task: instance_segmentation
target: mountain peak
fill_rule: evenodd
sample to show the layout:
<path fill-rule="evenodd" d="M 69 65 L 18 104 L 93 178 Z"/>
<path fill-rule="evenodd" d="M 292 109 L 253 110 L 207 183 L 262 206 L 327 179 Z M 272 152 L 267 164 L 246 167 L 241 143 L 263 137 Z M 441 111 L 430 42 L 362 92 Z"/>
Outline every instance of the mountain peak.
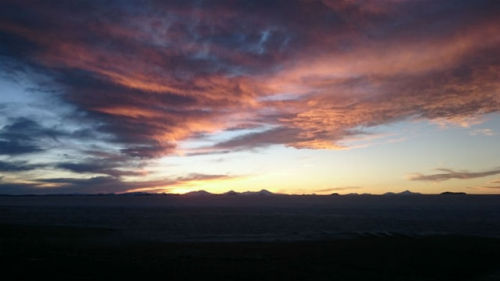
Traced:
<path fill-rule="evenodd" d="M 419 193 L 411 192 L 410 190 L 406 190 L 398 193 L 390 192 L 388 192 L 383 194 L 383 195 L 390 196 L 408 196 L 417 195 L 421 195 L 421 193 Z"/>
<path fill-rule="evenodd" d="M 466 195 L 466 193 L 464 192 L 454 192 L 446 191 L 444 192 L 443 192 L 439 195 Z"/>
<path fill-rule="evenodd" d="M 275 194 L 265 189 L 263 189 L 257 192 L 255 192 L 261 195 L 271 195 Z"/>
<path fill-rule="evenodd" d="M 233 191 L 235 190 L 231 190 L 222 194 L 227 195 L 237 195 L 240 193 Z"/>
<path fill-rule="evenodd" d="M 211 193 L 210 193 L 204 190 L 196 190 L 198 191 L 193 191 L 183 194 L 185 196 L 192 197 L 209 196 L 213 194 Z"/>
<path fill-rule="evenodd" d="M 242 195 L 257 195 L 266 196 L 273 195 L 275 194 L 265 189 L 263 189 L 259 191 L 248 191 L 240 193 Z"/>

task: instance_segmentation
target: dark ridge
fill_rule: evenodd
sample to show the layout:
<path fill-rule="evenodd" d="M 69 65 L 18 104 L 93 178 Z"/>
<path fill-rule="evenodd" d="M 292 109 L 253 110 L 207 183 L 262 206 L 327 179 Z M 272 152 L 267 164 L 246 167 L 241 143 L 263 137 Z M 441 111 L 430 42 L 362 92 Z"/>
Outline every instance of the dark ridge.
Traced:
<path fill-rule="evenodd" d="M 417 193 L 409 191 L 410 190 L 406 190 L 404 191 L 399 193 L 389 192 L 382 194 L 385 196 L 409 196 L 422 195 L 421 193 Z"/>
<path fill-rule="evenodd" d="M 248 191 L 240 193 L 238 194 L 243 195 L 247 195 L 245 196 L 251 195 L 249 196 L 253 195 L 266 196 L 277 195 L 267 190 L 263 189 L 262 190 L 254 192 L 252 191 Z"/>
<path fill-rule="evenodd" d="M 464 192 L 451 192 L 448 191 L 440 193 L 440 195 L 468 195 Z"/>
<path fill-rule="evenodd" d="M 232 190 L 231 190 L 227 192 L 222 195 L 230 195 L 231 196 L 238 195 L 238 193 Z"/>
<path fill-rule="evenodd" d="M 203 197 L 215 195 L 211 193 L 204 190 L 197 190 L 199 191 L 194 191 L 183 194 L 182 196 L 191 197 Z"/>

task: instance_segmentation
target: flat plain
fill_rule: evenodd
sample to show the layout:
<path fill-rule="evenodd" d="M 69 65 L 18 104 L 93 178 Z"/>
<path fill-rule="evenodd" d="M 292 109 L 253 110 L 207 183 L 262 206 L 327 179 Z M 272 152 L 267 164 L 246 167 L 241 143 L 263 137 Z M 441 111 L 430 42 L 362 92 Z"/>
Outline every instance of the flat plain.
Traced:
<path fill-rule="evenodd" d="M 92 280 L 108 278 L 139 278 L 171 280 L 248 280 L 499 280 L 500 240 L 500 196 L 452 195 L 377 196 L 371 195 L 333 196 L 253 196 L 215 195 L 196 197 L 169 195 L 61 195 L 57 196 L 0 196 L 0 262 L 5 273 L 26 280 L 38 277 L 49 277 L 57 279 Z"/>

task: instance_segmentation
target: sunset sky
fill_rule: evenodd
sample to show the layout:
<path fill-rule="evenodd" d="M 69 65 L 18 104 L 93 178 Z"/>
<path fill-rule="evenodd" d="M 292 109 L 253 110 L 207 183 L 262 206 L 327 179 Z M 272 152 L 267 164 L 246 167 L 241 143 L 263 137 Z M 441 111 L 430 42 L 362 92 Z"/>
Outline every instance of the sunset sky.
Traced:
<path fill-rule="evenodd" d="M 500 193 L 500 0 L 368 0 L 198 1 L 48 1 L 2 0 L 0 4 L 0 194 L 163 192 L 180 193 L 203 189 L 215 193 L 265 189 L 275 192 L 296 194 L 365 193 L 399 192 L 405 190 L 426 193 L 461 191 L 469 193 Z"/>

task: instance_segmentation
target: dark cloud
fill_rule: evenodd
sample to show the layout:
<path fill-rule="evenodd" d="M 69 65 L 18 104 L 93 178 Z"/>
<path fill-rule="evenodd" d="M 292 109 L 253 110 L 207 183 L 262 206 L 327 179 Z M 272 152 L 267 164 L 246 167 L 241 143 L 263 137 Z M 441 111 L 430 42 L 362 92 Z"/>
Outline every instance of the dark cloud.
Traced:
<path fill-rule="evenodd" d="M 121 150 L 121 152 L 134 157 L 143 158 L 153 158 L 167 154 L 175 150 L 176 145 L 171 143 L 150 142 L 150 144 L 145 144 L 141 145 L 131 146 Z"/>
<path fill-rule="evenodd" d="M 19 118 L 12 121 L 12 123 L 7 125 L 0 129 L 0 154 L 13 155 L 25 154 L 29 153 L 38 152 L 43 150 L 40 146 L 38 141 L 44 137 L 55 138 L 59 136 L 59 132 L 41 127 L 37 122 L 26 118 Z"/>
<path fill-rule="evenodd" d="M 5 195 L 9 195 L 30 194 L 35 194 L 39 193 L 38 185 L 37 184 L 15 183 L 5 183 L 0 181 L 0 194 Z"/>
<path fill-rule="evenodd" d="M 188 176 L 171 179 L 167 179 L 152 181 L 123 181 L 116 177 L 108 176 L 102 176 L 87 178 L 51 178 L 34 180 L 32 183 L 4 183 L 0 182 L 0 194 L 55 194 L 53 193 L 69 194 L 92 193 L 92 194 L 103 193 L 119 193 L 129 191 L 166 192 L 167 192 L 169 187 L 193 181 L 213 180 L 222 179 L 228 179 L 233 177 L 226 175 L 189 174 Z"/>
<path fill-rule="evenodd" d="M 7 125 L 2 128 L 0 132 L 0 137 L 5 139 L 17 141 L 22 140 L 32 140 L 39 137 L 46 137 L 54 139 L 65 134 L 60 131 L 49 128 L 45 128 L 35 121 L 27 118 L 17 118 Z"/>
<path fill-rule="evenodd" d="M 107 162 L 103 159 L 93 159 L 82 162 L 75 163 L 71 162 L 60 163 L 55 166 L 56 168 L 61 169 L 68 170 L 77 173 L 105 174 L 113 177 L 130 176 L 137 176 L 145 174 L 138 171 L 126 170 L 118 169 L 125 164 L 123 163 L 108 160 Z"/>
<path fill-rule="evenodd" d="M 63 126 L 47 126 L 29 118 L 23 117 L 19 117 L 17 118 L 11 118 L 7 120 L 8 124 L 0 128 L 0 154 L 11 155 L 18 155 L 44 151 L 47 150 L 47 143 L 60 144 L 68 139 L 76 139 L 81 141 L 88 140 L 93 140 L 96 136 L 95 132 L 90 129 L 70 129 Z"/>
<path fill-rule="evenodd" d="M 439 171 L 444 172 L 442 173 L 426 175 L 422 174 L 417 174 L 410 176 L 410 180 L 417 181 L 443 181 L 451 179 L 470 179 L 490 176 L 500 174 L 500 169 L 495 169 L 486 171 L 478 172 L 460 171 L 456 171 L 449 169 L 436 169 Z"/>
<path fill-rule="evenodd" d="M 66 194 L 89 193 L 111 193 L 124 191 L 131 187 L 114 177 L 104 177 L 95 177 L 86 179 L 68 178 L 59 178 L 38 180 L 31 183 L 0 183 L 0 194 Z M 53 186 L 47 186 L 47 184 L 51 185 Z"/>
<path fill-rule="evenodd" d="M 335 142 L 343 137 L 366 134 L 360 131 L 341 131 L 329 131 L 328 128 L 323 132 L 309 133 L 307 131 L 300 128 L 286 127 L 280 127 L 268 130 L 261 132 L 251 133 L 231 139 L 227 141 L 221 142 L 208 149 L 208 151 L 229 151 L 251 149 L 272 145 L 281 144 L 298 148 L 308 148 L 327 149 L 331 148 L 342 149 L 342 145 L 337 145 Z"/>
<path fill-rule="evenodd" d="M 14 141 L 4 141 L 0 140 L 0 156 L 1 154 L 8 155 L 15 155 L 31 153 L 42 151 L 42 150 L 38 145 L 34 144 L 21 143 Z"/>
<path fill-rule="evenodd" d="M 45 166 L 43 165 L 38 165 L 28 164 L 27 162 L 23 161 L 11 161 L 13 162 L 0 161 L 0 172 L 17 172 L 33 170 Z"/>
<path fill-rule="evenodd" d="M 227 149 L 231 150 L 250 149 L 265 146 L 276 144 L 280 144 L 287 143 L 292 137 L 296 135 L 296 130 L 292 129 L 282 128 L 275 128 L 277 129 L 272 129 L 261 132 L 252 133 L 237 137 L 233 139 L 216 144 L 214 148 L 219 149 Z"/>
<path fill-rule="evenodd" d="M 58 188 L 46 189 L 49 193 L 53 192 L 70 193 L 109 193 L 120 192 L 125 191 L 130 188 L 132 184 L 128 184 L 123 182 L 116 177 L 105 176 L 86 178 L 83 179 L 77 178 L 60 178 L 42 179 L 38 181 L 42 183 L 56 184 Z"/>

